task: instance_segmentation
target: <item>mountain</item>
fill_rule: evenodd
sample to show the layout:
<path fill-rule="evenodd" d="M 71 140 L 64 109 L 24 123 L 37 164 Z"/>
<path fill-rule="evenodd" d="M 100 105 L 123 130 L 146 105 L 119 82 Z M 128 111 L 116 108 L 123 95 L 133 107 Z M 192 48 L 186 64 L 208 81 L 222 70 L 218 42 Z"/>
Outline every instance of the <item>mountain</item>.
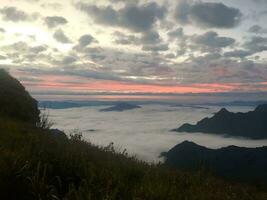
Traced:
<path fill-rule="evenodd" d="M 124 102 L 120 102 L 122 103 L 119 103 L 113 106 L 107 108 L 101 109 L 98 111 L 105 112 L 115 111 L 119 112 L 127 110 L 138 109 L 136 108 L 141 108 L 141 106 L 136 105 Z"/>
<path fill-rule="evenodd" d="M 255 110 L 245 113 L 236 113 L 230 112 L 224 108 L 223 108 L 212 117 L 210 118 L 205 118 L 201 120 L 194 125 L 188 124 L 187 123 L 178 128 L 173 130 L 179 132 L 192 132 L 190 133 L 196 132 L 220 134 L 224 135 L 245 137 L 255 139 L 267 139 L 267 104 L 263 104 L 258 106 L 257 106 Z"/>
<path fill-rule="evenodd" d="M 224 148 L 216 149 L 210 149 L 196 144 L 192 142 L 184 141 L 171 149 L 166 153 L 161 154 L 165 157 L 165 164 L 179 169 L 193 171 L 203 168 L 215 173 L 217 175 L 231 179 L 235 179 L 245 181 L 262 181 L 267 183 L 267 146 L 263 147 L 255 148 L 246 148 L 242 147 L 230 146 Z"/>
<path fill-rule="evenodd" d="M 238 200 L 243 199 L 266 200 L 267 194 L 267 189 L 262 185 L 241 184 L 237 182 L 231 182 L 215 177 L 208 173 L 198 173 L 173 170 L 160 164 L 147 163 L 139 160 L 134 156 L 129 156 L 126 151 L 116 150 L 112 143 L 104 148 L 83 140 L 82 135 L 76 130 L 67 137 L 61 130 L 44 128 L 36 124 L 38 111 L 35 100 L 27 93 L 20 83 L 11 77 L 5 72 L 1 72 L 0 137 L 0 199 L 17 200 L 34 200 L 38 199 L 49 200 L 77 200 L 100 199 L 119 200 L 123 199 L 174 200 L 190 199 L 211 200 Z M 3 98 L 7 98 L 4 102 Z"/>
<path fill-rule="evenodd" d="M 39 115 L 40 113 L 38 108 L 37 101 L 31 97 L 24 87 L 20 82 L 9 75 L 5 70 L 1 69 L 0 70 L 0 116 L 4 117 L 3 116 L 35 124 L 40 121 L 39 120 Z"/>

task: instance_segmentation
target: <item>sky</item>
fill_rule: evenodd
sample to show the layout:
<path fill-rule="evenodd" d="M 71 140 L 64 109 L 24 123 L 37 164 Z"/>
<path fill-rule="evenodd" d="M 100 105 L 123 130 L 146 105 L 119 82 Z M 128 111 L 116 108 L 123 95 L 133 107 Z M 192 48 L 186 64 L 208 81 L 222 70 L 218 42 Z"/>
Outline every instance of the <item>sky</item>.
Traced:
<path fill-rule="evenodd" d="M 267 90 L 267 0 L 261 0 L 127 0 L 67 0 L 63 1 L 55 0 L 0 0 L 0 68 L 4 68 L 21 81 L 32 94 L 46 95 L 57 94 L 129 94 L 185 94 L 189 93 L 204 94 L 229 93 L 265 94 Z"/>

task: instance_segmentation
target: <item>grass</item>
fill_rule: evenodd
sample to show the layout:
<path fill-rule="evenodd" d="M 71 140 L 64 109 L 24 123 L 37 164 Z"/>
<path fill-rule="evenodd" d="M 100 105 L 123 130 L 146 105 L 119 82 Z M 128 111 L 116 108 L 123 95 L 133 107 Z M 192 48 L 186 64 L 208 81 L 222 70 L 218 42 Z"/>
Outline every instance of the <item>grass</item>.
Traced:
<path fill-rule="evenodd" d="M 267 200 L 267 190 L 258 186 L 253 186 L 236 183 L 227 182 L 217 178 L 203 171 L 196 173 L 189 173 L 167 168 L 159 164 L 148 164 L 138 160 L 134 157 L 128 157 L 125 152 L 115 152 L 113 146 L 103 147 L 97 147 L 83 140 L 79 135 L 75 135 L 69 138 L 59 134 L 51 134 L 49 130 L 44 130 L 25 123 L 0 117 L 0 199 L 44 200 L 48 199 L 81 200 L 121 200 L 162 200 L 236 200 Z"/>

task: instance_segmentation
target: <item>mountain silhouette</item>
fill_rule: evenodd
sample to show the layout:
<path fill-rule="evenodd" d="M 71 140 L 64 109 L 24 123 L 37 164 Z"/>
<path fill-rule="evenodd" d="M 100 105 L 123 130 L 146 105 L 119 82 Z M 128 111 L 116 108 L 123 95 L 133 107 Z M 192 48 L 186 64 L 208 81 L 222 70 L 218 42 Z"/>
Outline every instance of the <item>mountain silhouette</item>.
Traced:
<path fill-rule="evenodd" d="M 138 109 L 136 108 L 141 108 L 141 106 L 136 105 L 124 102 L 120 102 L 122 103 L 118 103 L 115 105 L 107 108 L 101 109 L 98 111 L 105 112 L 115 111 L 119 112 L 127 110 Z"/>
<path fill-rule="evenodd" d="M 165 158 L 165 164 L 179 169 L 191 171 L 196 171 L 202 168 L 206 169 L 220 176 L 232 179 L 236 179 L 244 181 L 253 181 L 257 180 L 267 182 L 267 146 L 263 147 L 253 148 L 247 148 L 234 146 L 230 146 L 218 149 L 210 149 L 196 144 L 188 141 L 184 141 L 171 149 L 167 152 L 162 154 Z"/>
<path fill-rule="evenodd" d="M 178 128 L 173 130 L 179 132 L 191 132 L 189 133 L 197 132 L 226 135 L 231 136 L 238 136 L 250 138 L 255 139 L 267 139 L 267 104 L 263 104 L 258 106 L 257 105 L 256 110 L 245 113 L 237 113 L 229 112 L 227 109 L 223 108 L 212 117 L 210 118 L 205 118 L 201 120 L 194 125 L 189 124 L 187 123 Z"/>

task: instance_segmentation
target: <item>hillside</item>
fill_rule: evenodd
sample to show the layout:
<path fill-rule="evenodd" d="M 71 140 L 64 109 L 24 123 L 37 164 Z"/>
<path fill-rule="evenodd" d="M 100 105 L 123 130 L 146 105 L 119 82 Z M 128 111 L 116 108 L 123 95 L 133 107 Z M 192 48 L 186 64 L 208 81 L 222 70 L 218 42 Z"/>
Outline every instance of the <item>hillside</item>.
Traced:
<path fill-rule="evenodd" d="M 211 133 L 232 136 L 238 136 L 250 138 L 255 139 L 267 139 L 267 104 L 264 104 L 257 106 L 255 110 L 245 113 L 236 113 L 230 112 L 224 108 L 218 112 L 214 114 L 211 118 L 205 118 L 201 120 L 194 125 L 188 124 L 184 124 L 180 127 L 172 131 L 181 132 L 189 132 L 193 133 L 194 132 Z"/>
<path fill-rule="evenodd" d="M 34 200 L 38 199 L 47 200 L 87 200 L 91 199 L 95 200 L 126 200 L 130 199 L 141 200 L 177 200 L 182 199 L 215 200 L 223 200 L 227 199 L 234 200 L 247 199 L 264 200 L 267 196 L 266 188 L 258 184 L 252 186 L 238 183 L 233 183 L 222 180 L 204 172 L 189 173 L 168 168 L 160 164 L 156 165 L 144 163 L 133 157 L 129 157 L 125 151 L 116 153 L 112 144 L 106 147 L 98 147 L 93 145 L 88 142 L 83 141 L 79 133 L 74 133 L 69 138 L 59 131 L 39 128 L 35 126 L 33 118 L 26 118 L 10 114 L 9 109 L 13 109 L 14 104 L 6 103 L 0 104 L 1 110 L 5 106 L 6 112 L 0 112 L 0 199 L 17 200 Z M 30 98 L 32 102 L 20 109 L 36 117 L 35 108 L 36 102 Z M 26 94 L 24 88 L 21 87 L 15 91 L 23 96 L 17 96 L 20 104 L 19 99 L 23 99 Z M 13 84 L 12 80 L 6 84 L 4 90 L 7 91 L 11 88 L 8 83 Z M 7 98 L 1 92 L 0 99 Z M 9 76 L 6 72 L 5 76 Z"/>
<path fill-rule="evenodd" d="M 12 77 L 5 71 L 1 69 L 0 70 L 0 116 L 4 116 L 9 117 L 13 119 L 16 119 L 35 124 L 40 121 L 39 120 L 39 113 L 40 113 L 38 109 L 37 101 L 31 97 L 20 82 Z"/>
<path fill-rule="evenodd" d="M 267 146 L 263 147 L 253 148 L 247 148 L 234 146 L 230 146 L 218 149 L 210 149 L 196 144 L 192 142 L 186 141 L 182 143 L 177 145 L 167 152 L 163 154 L 166 159 L 166 164 L 180 169 L 193 171 L 201 168 L 205 168 L 211 170 L 216 174 L 223 177 L 234 180 L 266 182 L 267 184 L 267 159 L 266 161 L 267 153 Z"/>

